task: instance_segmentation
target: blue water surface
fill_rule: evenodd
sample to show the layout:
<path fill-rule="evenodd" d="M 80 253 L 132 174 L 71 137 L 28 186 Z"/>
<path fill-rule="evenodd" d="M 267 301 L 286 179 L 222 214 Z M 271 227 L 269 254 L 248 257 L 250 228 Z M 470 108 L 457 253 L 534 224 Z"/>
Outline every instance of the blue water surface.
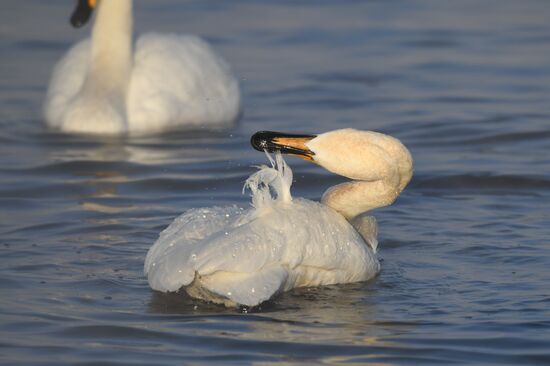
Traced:
<path fill-rule="evenodd" d="M 541 0 L 363 1 L 136 0 L 135 31 L 192 33 L 204 37 L 230 62 L 242 85 L 245 115 L 235 129 L 214 132 L 197 131 L 136 138 L 99 138 L 65 135 L 43 128 L 41 105 L 53 65 L 74 42 L 88 34 L 90 26 L 75 31 L 67 24 L 73 1 L 3 0 L 0 5 L 0 356 L 1 364 L 80 365 L 284 364 L 288 365 L 403 364 L 550 365 L 550 2 Z M 250 198 L 240 192 L 245 179 L 267 158 L 249 147 L 250 134 L 258 130 L 316 133 L 344 127 L 375 130 L 396 136 L 410 148 L 415 160 L 414 180 L 393 206 L 375 211 L 380 227 L 381 274 L 370 282 L 293 290 L 248 313 L 200 302 L 183 295 L 152 292 L 142 272 L 144 256 L 161 231 L 180 213 L 192 207 L 234 204 L 246 206 Z M 318 200 L 325 189 L 343 179 L 298 159 L 287 159 L 296 174 L 292 194 Z"/>

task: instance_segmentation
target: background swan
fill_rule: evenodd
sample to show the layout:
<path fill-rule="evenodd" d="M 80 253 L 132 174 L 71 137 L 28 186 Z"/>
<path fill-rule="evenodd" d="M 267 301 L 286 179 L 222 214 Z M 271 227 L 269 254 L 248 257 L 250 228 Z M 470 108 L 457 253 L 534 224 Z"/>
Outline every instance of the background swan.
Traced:
<path fill-rule="evenodd" d="M 132 34 L 132 0 L 97 0 L 97 15 L 91 37 L 76 44 L 58 63 L 54 69 L 45 101 L 44 112 L 47 125 L 67 132 L 80 133 L 113 134 L 158 132 L 183 126 L 216 128 L 234 124 L 240 112 L 240 95 L 238 83 L 227 64 L 200 38 L 188 35 L 164 35 L 152 33 L 142 35 L 133 47 Z M 80 0 L 70 22 L 75 26 L 81 26 L 87 21 L 96 5 L 96 0 Z"/>
<path fill-rule="evenodd" d="M 265 132 L 258 133 L 251 138 L 254 148 L 297 155 L 320 165 L 332 172 L 354 179 L 330 188 L 323 196 L 321 203 L 299 198 L 293 199 L 290 193 L 292 172 L 279 153 L 271 167 L 263 167 L 249 178 L 245 184 L 252 192 L 252 208 L 245 210 L 236 206 L 192 209 L 180 216 L 163 232 L 147 254 L 144 269 L 151 287 L 159 291 L 176 291 L 183 287 L 191 296 L 231 306 L 239 305 L 256 306 L 279 292 L 298 287 L 362 281 L 374 277 L 381 268 L 375 254 L 377 246 L 377 226 L 373 217 L 360 214 L 375 208 L 391 204 L 412 178 L 412 158 L 407 149 L 395 138 L 375 132 L 342 129 L 315 136 L 302 136 Z"/>

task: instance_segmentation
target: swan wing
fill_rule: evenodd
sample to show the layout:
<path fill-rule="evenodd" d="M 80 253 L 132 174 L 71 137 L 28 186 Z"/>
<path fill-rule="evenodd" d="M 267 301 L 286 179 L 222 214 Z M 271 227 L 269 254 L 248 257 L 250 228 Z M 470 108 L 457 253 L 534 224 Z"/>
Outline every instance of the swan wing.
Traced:
<path fill-rule="evenodd" d="M 144 265 L 144 271 L 152 288 L 161 291 L 176 291 L 181 287 L 190 285 L 197 276 L 204 278 L 218 278 L 221 273 L 230 273 L 252 278 L 268 268 L 284 265 L 288 256 L 283 238 L 276 231 L 265 225 L 270 222 L 269 217 L 257 219 L 255 210 L 243 210 L 236 206 L 196 209 L 191 209 L 179 217 L 161 233 L 159 238 L 149 250 Z M 278 276 L 282 282 L 286 277 Z M 222 276 L 226 283 L 229 278 Z M 276 287 L 283 286 L 280 282 Z M 213 283 L 211 279 L 208 283 Z"/>
<path fill-rule="evenodd" d="M 238 83 L 227 63 L 214 52 L 206 42 L 195 36 L 187 35 L 147 33 L 141 36 L 136 43 L 134 66 L 128 92 L 127 103 L 130 130 L 135 131 L 173 128 L 179 126 L 187 126 L 191 127 L 204 126 L 217 127 L 231 125 L 238 118 L 240 111 L 240 96 Z"/>
<path fill-rule="evenodd" d="M 220 231 L 231 226 L 236 219 L 241 216 L 243 210 L 236 206 L 201 208 L 190 209 L 178 217 L 162 232 L 157 240 L 147 253 L 144 265 L 144 272 L 148 277 L 149 283 L 153 289 L 161 291 L 174 291 L 191 283 L 195 275 L 196 259 L 196 253 L 211 236 L 217 235 Z"/>

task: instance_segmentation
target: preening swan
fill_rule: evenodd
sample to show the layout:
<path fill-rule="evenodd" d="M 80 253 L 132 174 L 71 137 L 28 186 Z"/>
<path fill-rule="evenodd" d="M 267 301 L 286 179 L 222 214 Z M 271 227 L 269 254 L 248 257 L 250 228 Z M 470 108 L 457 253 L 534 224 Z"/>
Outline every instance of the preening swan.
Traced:
<path fill-rule="evenodd" d="M 264 166 L 248 178 L 245 185 L 252 193 L 252 207 L 246 210 L 235 206 L 191 209 L 179 217 L 163 232 L 147 254 L 144 269 L 151 287 L 159 291 L 177 291 L 183 287 L 190 296 L 230 306 L 255 306 L 269 299 L 276 294 L 297 287 L 354 282 L 370 279 L 378 273 L 380 266 L 376 256 L 377 244 L 377 226 L 374 217 L 365 215 L 370 210 L 391 204 L 412 178 L 412 157 L 398 139 L 380 133 L 350 129 L 343 129 L 316 135 L 292 135 L 261 131 L 251 138 L 255 149 L 276 152 L 276 161 L 271 161 L 272 167 Z M 326 191 L 320 203 L 291 196 L 292 172 L 280 154 L 293 154 L 313 162 L 334 173 L 349 177 L 352 181 L 335 186 Z"/>
<path fill-rule="evenodd" d="M 195 36 L 170 34 L 166 35 L 151 33 L 140 36 L 134 47 L 132 39 L 132 0 L 78 0 L 78 5 L 70 21 L 76 27 L 82 26 L 91 15 L 93 8 L 98 9 L 91 37 L 76 44 L 58 63 L 53 72 L 46 98 L 44 108 L 46 123 L 51 127 L 73 133 L 114 134 L 159 132 L 180 127 L 196 128 L 200 127 L 217 128 L 232 125 L 240 115 L 240 95 L 238 83 L 225 61 L 215 54 L 206 42 Z"/>

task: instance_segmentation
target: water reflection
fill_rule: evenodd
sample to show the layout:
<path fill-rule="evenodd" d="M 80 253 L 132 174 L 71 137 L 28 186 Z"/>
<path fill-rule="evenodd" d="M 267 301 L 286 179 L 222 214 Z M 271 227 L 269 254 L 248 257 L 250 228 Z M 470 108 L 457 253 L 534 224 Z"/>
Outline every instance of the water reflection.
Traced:
<path fill-rule="evenodd" d="M 400 345 L 392 340 L 395 335 L 403 336 L 414 331 L 417 326 L 414 322 L 380 322 L 382 315 L 376 299 L 369 300 L 369 292 L 375 290 L 372 282 L 333 286 L 295 289 L 279 296 L 257 309 L 231 309 L 190 298 L 185 292 L 166 294 L 156 292 L 152 293 L 148 306 L 149 313 L 163 315 L 164 332 L 181 328 L 181 324 L 185 324 L 185 333 L 190 332 L 200 337 L 216 337 L 218 346 L 230 343 L 237 349 L 251 349 L 255 353 L 277 358 L 277 364 L 301 364 L 309 362 L 320 363 L 359 362 L 378 364 L 392 364 L 384 361 L 389 351 L 399 353 Z M 257 364 L 272 364 L 267 360 Z"/>
<path fill-rule="evenodd" d="M 37 143 L 45 146 L 51 161 L 65 161 L 122 162 L 149 165 L 180 163 L 189 163 L 200 162 L 204 164 L 214 161 L 229 159 L 228 152 L 242 149 L 242 140 L 248 140 L 242 136 L 227 132 L 205 131 L 176 131 L 168 135 L 162 135 L 143 137 L 132 137 L 120 138 L 72 136 L 46 133 L 46 142 L 41 137 Z"/>
<path fill-rule="evenodd" d="M 369 292 L 373 290 L 373 280 L 366 283 L 357 283 L 333 286 L 305 288 L 299 288 L 282 294 L 256 308 L 250 309 L 246 308 L 234 309 L 201 301 L 190 297 L 183 291 L 179 293 L 164 293 L 153 291 L 148 303 L 149 313 L 162 314 L 200 316 L 209 316 L 219 314 L 235 315 L 241 313 L 244 321 L 249 317 L 255 321 L 253 325 L 255 332 L 248 334 L 256 339 L 271 340 L 282 340 L 292 342 L 301 342 L 304 338 L 304 325 L 315 336 L 314 341 L 322 342 L 329 341 L 348 340 L 362 344 L 372 343 L 374 336 L 387 334 L 380 325 L 373 326 L 380 317 L 379 306 L 375 299 L 369 300 Z M 409 324 L 399 324 L 403 331 L 412 326 Z M 259 317 L 268 321 L 257 321 Z"/>
<path fill-rule="evenodd" d="M 37 137 L 35 155 L 28 164 L 48 176 L 48 179 L 56 181 L 61 177 L 65 183 L 78 185 L 80 191 L 76 198 L 82 208 L 100 213 L 115 214 L 148 207 L 138 207 L 136 202 L 145 199 L 143 189 L 159 191 L 162 198 L 162 189 L 167 194 L 173 194 L 174 188 L 178 186 L 187 187 L 191 190 L 202 182 L 228 178 L 245 177 L 250 171 L 248 162 L 239 163 L 240 160 L 246 160 L 246 151 L 253 154 L 248 142 L 248 137 L 226 132 L 176 131 L 169 135 L 125 138 L 99 138 L 61 135 L 47 131 L 41 136 Z M 234 193 L 241 193 L 238 188 Z"/>

